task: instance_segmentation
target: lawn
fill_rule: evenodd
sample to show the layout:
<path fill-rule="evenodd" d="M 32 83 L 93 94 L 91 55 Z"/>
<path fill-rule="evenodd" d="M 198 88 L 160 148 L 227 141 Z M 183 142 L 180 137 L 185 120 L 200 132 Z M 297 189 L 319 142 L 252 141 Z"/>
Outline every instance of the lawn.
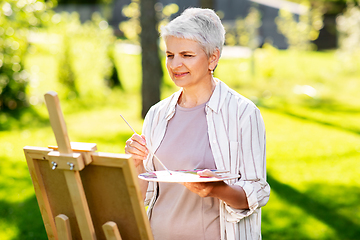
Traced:
<path fill-rule="evenodd" d="M 360 101 L 356 90 L 360 89 L 359 70 L 344 70 L 334 52 L 294 53 L 283 51 L 259 51 L 255 55 L 255 75 L 250 74 L 251 65 L 249 59 L 222 59 L 216 71 L 215 75 L 245 96 L 256 102 L 262 113 L 267 131 L 267 160 L 268 180 L 272 189 L 269 203 L 263 208 L 262 227 L 263 239 L 357 239 L 360 235 L 360 182 L 358 178 L 360 171 L 360 124 Z M 46 109 L 42 103 L 14 119 L 0 114 L 1 129 L 0 134 L 0 240 L 29 239 L 47 239 L 22 150 L 23 146 L 45 146 L 56 143 L 48 121 Z M 86 142 L 96 142 L 99 151 L 122 153 L 125 142 L 132 133 L 118 115 L 122 113 L 136 130 L 141 133 L 140 102 L 139 88 L 140 84 L 139 65 L 140 57 L 136 55 L 128 55 L 119 53 L 117 61 L 121 79 L 124 84 L 125 91 L 116 90 L 108 93 L 105 100 L 91 101 L 63 101 L 62 105 L 71 141 Z M 30 70 L 34 65 L 43 83 L 41 89 L 37 89 L 36 95 L 49 90 L 45 83 L 49 81 L 49 87 L 56 76 L 56 66 L 42 68 L 44 62 L 51 63 L 52 56 L 45 54 L 29 57 L 27 65 Z M 162 97 L 166 97 L 175 89 L 166 76 Z"/>

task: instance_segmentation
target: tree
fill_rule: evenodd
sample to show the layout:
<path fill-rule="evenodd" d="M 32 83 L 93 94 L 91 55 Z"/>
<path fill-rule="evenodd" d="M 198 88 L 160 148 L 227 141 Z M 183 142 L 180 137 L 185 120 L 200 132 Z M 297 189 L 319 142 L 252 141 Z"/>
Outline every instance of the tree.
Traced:
<path fill-rule="evenodd" d="M 279 14 L 275 21 L 278 27 L 278 31 L 284 35 L 286 39 L 290 49 L 295 50 L 311 50 L 315 48 L 315 45 L 311 42 L 318 38 L 320 30 L 323 28 L 323 13 L 324 11 L 321 5 L 312 7 L 310 0 L 303 0 L 302 3 L 305 7 L 305 11 L 299 15 L 299 20 L 296 20 L 294 14 L 289 11 L 285 8 L 284 9 L 280 9 Z"/>
<path fill-rule="evenodd" d="M 160 87 L 163 74 L 159 53 L 159 42 L 158 44 L 159 36 L 158 29 L 169 22 L 172 14 L 178 12 L 179 8 L 177 4 L 172 3 L 165 6 L 155 0 L 132 0 L 131 3 L 123 8 L 122 13 L 130 19 L 124 21 L 118 26 L 128 40 L 138 43 L 140 41 L 142 52 L 142 112 L 141 114 L 143 118 L 151 106 L 160 100 Z"/>
<path fill-rule="evenodd" d="M 155 0 L 141 0 L 140 3 L 140 21 L 141 31 L 140 35 L 141 39 L 142 57 L 142 115 L 143 119 L 151 106 L 160 101 L 160 88 L 163 76 L 163 73 L 160 60 L 159 53 L 158 41 L 159 37 L 157 29 L 157 23 L 156 12 L 154 7 L 157 1 Z"/>

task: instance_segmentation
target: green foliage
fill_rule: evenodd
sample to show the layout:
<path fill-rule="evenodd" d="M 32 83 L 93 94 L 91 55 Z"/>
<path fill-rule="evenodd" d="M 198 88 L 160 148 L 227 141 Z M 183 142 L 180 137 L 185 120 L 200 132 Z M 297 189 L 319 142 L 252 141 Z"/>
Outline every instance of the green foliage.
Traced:
<path fill-rule="evenodd" d="M 129 19 L 124 21 L 119 24 L 119 29 L 123 32 L 125 37 L 132 42 L 139 43 L 139 37 L 141 32 L 140 19 L 140 0 L 132 0 L 130 4 L 123 7 L 122 12 L 123 15 Z M 179 8 L 177 4 L 173 3 L 165 6 L 165 7 L 159 2 L 154 5 L 159 24 L 158 23 L 158 28 L 160 31 L 160 27 L 168 23 L 171 15 L 178 12 Z"/>
<path fill-rule="evenodd" d="M 24 69 L 23 62 L 23 57 L 28 47 L 28 41 L 29 33 L 32 29 L 43 25 L 43 17 L 46 10 L 54 5 L 55 1 L 33 0 L 35 1 L 17 0 L 1 0 L 0 3 L 0 110 L 14 110 L 22 107 L 26 105 L 26 86 L 29 80 L 29 73 Z"/>
<path fill-rule="evenodd" d="M 321 5 L 326 9 L 326 13 L 328 14 L 332 14 L 336 15 L 342 12 L 345 6 L 346 6 L 346 2 L 349 0 L 310 0 L 311 4 L 314 5 Z M 298 3 L 300 4 L 304 1 L 302 0 L 288 0 L 288 1 Z"/>
<path fill-rule="evenodd" d="M 141 32 L 140 19 L 140 8 L 139 4 L 140 4 L 139 0 L 132 0 L 132 2 L 128 5 L 124 6 L 122 10 L 122 14 L 126 17 L 130 19 L 129 20 L 121 22 L 119 25 L 119 29 L 123 32 L 125 37 L 131 41 L 135 42 L 139 42 L 139 36 Z"/>
<path fill-rule="evenodd" d="M 321 1 L 317 0 L 311 0 L 311 2 L 317 2 L 328 3 L 326 2 L 331 3 L 345 3 L 349 0 L 319 0 Z M 289 0 L 287 1 L 298 3 L 300 3 L 304 0 Z"/>
<path fill-rule="evenodd" d="M 159 24 L 158 29 L 160 32 L 160 28 L 168 23 L 169 23 L 170 19 L 171 16 L 179 11 L 179 9 L 178 5 L 174 3 L 164 6 L 160 3 L 158 3 L 155 5 L 155 9 L 157 12 L 157 16 L 159 20 Z"/>
<path fill-rule="evenodd" d="M 275 21 L 278 27 L 279 32 L 283 34 L 287 40 L 290 49 L 299 50 L 313 50 L 316 46 L 310 42 L 318 39 L 320 29 L 323 27 L 323 10 L 322 5 L 311 6 L 309 0 L 302 0 L 302 12 L 299 16 L 299 21 L 296 20 L 293 13 L 289 12 L 286 8 L 280 10 L 278 16 Z"/>
<path fill-rule="evenodd" d="M 244 18 L 238 18 L 235 23 L 235 29 L 228 29 L 226 35 L 226 43 L 229 45 L 237 45 L 244 46 L 248 47 L 252 49 L 256 49 L 260 45 L 259 38 L 259 29 L 262 24 L 260 11 L 255 7 L 250 7 L 248 15 Z"/>
<path fill-rule="evenodd" d="M 359 68 L 360 60 L 360 1 L 351 0 L 347 2 L 347 7 L 344 12 L 337 17 L 337 28 L 339 35 L 339 47 L 338 51 L 340 59 L 342 60 L 343 66 L 345 68 L 352 71 Z"/>
<path fill-rule="evenodd" d="M 50 90 L 56 90 L 62 98 L 69 99 L 80 99 L 85 102 L 90 99 L 95 100 L 104 100 L 109 90 L 107 83 L 113 72 L 113 64 L 109 55 L 116 39 L 106 20 L 103 19 L 99 14 L 95 13 L 90 21 L 81 24 L 78 13 L 64 13 L 49 13 L 49 27 L 45 29 L 40 29 L 33 33 L 33 40 L 29 57 L 34 56 L 43 56 L 57 63 L 51 74 L 58 73 L 52 78 L 42 81 L 39 77 L 39 71 L 35 71 L 32 76 L 30 87 L 28 91 L 34 105 L 41 102 L 43 94 Z M 35 60 L 29 63 L 28 69 L 39 69 L 39 65 Z"/>
<path fill-rule="evenodd" d="M 13 110 L 30 104 L 35 106 L 43 101 L 42 95 L 49 90 L 57 90 L 62 97 L 68 99 L 81 98 L 84 102 L 90 99 L 104 99 L 109 89 L 106 85 L 114 71 L 113 66 L 109 53 L 115 41 L 114 33 L 107 23 L 99 14 L 95 13 L 91 21 L 81 24 L 78 13 L 55 13 L 50 9 L 57 2 L 53 1 L 21 1 L 0 1 L 0 8 L 0 110 Z M 43 71 L 49 71 L 48 79 L 42 80 L 39 66 L 35 61 L 27 62 L 26 57 L 32 55 L 47 58 L 51 61 L 57 61 L 55 68 L 49 68 Z M 46 65 L 55 66 L 49 62 L 45 62 Z M 91 73 L 96 68 L 96 74 Z M 87 65 L 81 63 L 86 61 Z M 15 116 L 14 111 L 10 113 Z M 49 77 L 55 74 L 54 78 Z"/>
<path fill-rule="evenodd" d="M 116 66 L 115 49 L 115 45 L 113 44 L 108 47 L 108 59 L 110 60 L 112 71 L 111 69 L 111 74 L 106 78 L 107 84 L 110 88 L 112 88 L 119 87 L 120 89 L 124 89 L 123 88 L 121 81 L 119 77 L 119 72 Z"/>
<path fill-rule="evenodd" d="M 236 45 L 247 47 L 251 49 L 251 64 L 250 68 L 252 77 L 253 77 L 255 73 L 254 50 L 260 46 L 259 28 L 262 26 L 261 14 L 257 7 L 250 7 L 248 15 L 244 18 L 238 18 L 235 23 L 235 28 L 232 26 L 225 26 L 226 30 L 226 44 L 231 46 Z"/>
<path fill-rule="evenodd" d="M 61 4 L 108 4 L 112 2 L 114 0 L 58 0 L 58 3 Z"/>

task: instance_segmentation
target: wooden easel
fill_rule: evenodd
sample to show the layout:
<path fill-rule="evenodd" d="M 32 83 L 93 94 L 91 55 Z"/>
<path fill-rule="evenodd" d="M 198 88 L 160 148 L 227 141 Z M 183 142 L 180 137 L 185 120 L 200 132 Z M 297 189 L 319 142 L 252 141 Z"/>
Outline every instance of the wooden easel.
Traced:
<path fill-rule="evenodd" d="M 49 113 L 51 124 L 58 146 L 50 146 L 46 148 L 25 146 L 24 151 L 47 234 L 49 239 L 69 240 L 73 239 L 94 240 L 98 239 L 115 240 L 137 239 L 152 240 L 153 238 L 145 210 L 137 180 L 135 168 L 128 155 L 96 152 L 96 144 L 90 143 L 80 143 L 70 142 L 67 131 L 58 96 L 55 92 L 49 92 L 44 96 Z"/>

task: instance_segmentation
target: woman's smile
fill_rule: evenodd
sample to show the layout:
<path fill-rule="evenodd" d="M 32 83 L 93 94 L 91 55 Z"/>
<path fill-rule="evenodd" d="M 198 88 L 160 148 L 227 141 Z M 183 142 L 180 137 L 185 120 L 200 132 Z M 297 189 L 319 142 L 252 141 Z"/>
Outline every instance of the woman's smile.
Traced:
<path fill-rule="evenodd" d="M 179 79 L 184 77 L 188 75 L 190 73 L 188 72 L 175 72 L 173 73 L 175 78 Z"/>

